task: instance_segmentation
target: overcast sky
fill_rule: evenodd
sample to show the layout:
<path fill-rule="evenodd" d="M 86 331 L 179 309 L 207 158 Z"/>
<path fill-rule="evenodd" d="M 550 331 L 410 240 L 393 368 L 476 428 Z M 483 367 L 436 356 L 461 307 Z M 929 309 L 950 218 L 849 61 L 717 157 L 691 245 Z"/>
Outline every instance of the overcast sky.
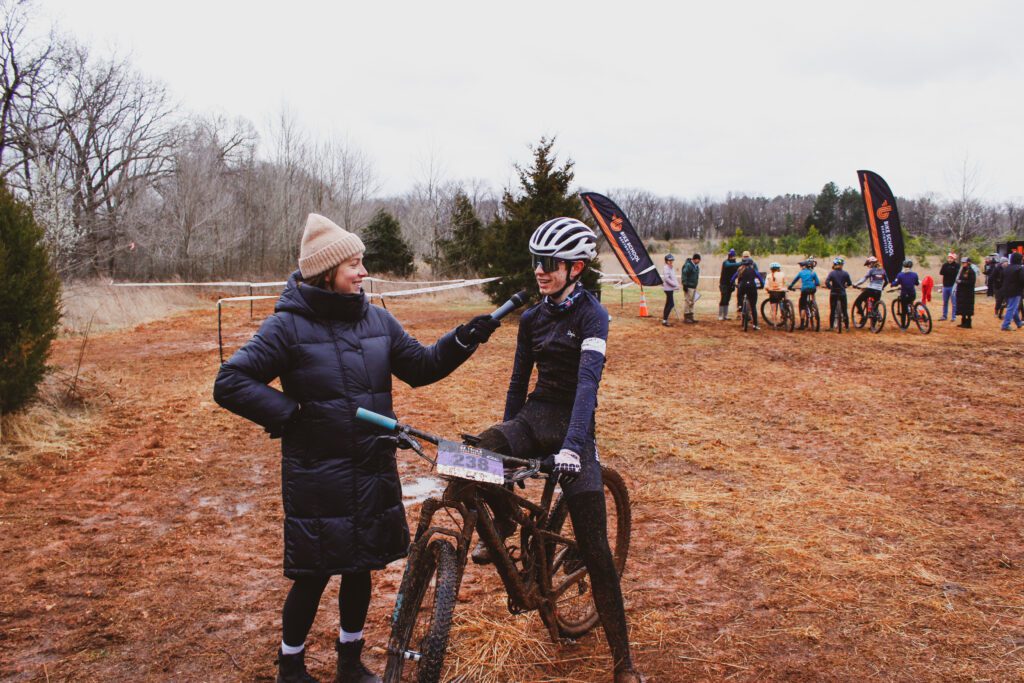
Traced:
<path fill-rule="evenodd" d="M 827 180 L 853 186 L 859 167 L 879 171 L 899 195 L 916 196 L 930 191 L 946 198 L 956 191 L 965 157 L 977 173 L 978 194 L 991 202 L 1024 197 L 1024 2 L 721 2 L 717 3 L 603 2 L 266 2 L 95 0 L 40 0 L 43 14 L 78 39 L 101 50 L 126 52 L 144 74 L 163 80 L 186 110 L 248 117 L 262 131 L 285 104 L 312 133 L 346 135 L 373 159 L 387 193 L 408 189 L 433 155 L 450 179 L 483 178 L 499 189 L 511 182 L 511 164 L 529 162 L 528 146 L 542 135 L 557 135 L 560 156 L 575 159 L 577 183 L 591 190 L 638 186 L 663 195 L 815 193 Z"/>

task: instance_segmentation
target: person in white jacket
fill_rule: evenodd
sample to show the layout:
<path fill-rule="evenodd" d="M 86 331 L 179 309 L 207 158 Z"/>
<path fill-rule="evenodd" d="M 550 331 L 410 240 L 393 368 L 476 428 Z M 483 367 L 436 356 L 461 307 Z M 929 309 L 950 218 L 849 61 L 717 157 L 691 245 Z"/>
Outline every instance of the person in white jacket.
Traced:
<path fill-rule="evenodd" d="M 673 264 L 675 259 L 673 255 L 670 253 L 665 256 L 665 265 L 663 271 L 663 288 L 666 298 L 661 324 L 666 327 L 670 326 L 668 319 L 670 313 L 674 307 L 674 292 L 681 288 L 674 272 Z"/>

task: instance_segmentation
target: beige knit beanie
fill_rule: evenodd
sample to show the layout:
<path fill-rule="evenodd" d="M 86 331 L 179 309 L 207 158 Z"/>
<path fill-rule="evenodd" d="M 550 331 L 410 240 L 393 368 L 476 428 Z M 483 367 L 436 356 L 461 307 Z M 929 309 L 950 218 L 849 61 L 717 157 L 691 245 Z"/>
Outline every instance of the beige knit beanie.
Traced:
<path fill-rule="evenodd" d="M 326 271 L 354 256 L 365 251 L 365 246 L 357 235 L 347 231 L 325 217 L 314 213 L 309 213 L 301 241 L 298 264 L 303 279 L 308 279 Z"/>

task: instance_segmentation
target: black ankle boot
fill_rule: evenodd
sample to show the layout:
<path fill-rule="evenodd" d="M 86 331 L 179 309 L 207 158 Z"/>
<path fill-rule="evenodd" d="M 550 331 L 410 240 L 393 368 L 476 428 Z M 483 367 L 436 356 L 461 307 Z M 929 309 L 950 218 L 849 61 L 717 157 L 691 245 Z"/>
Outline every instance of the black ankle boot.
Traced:
<path fill-rule="evenodd" d="M 334 683 L 381 683 L 381 679 L 366 668 L 361 661 L 361 654 L 365 641 L 361 639 L 360 640 L 347 643 L 336 641 L 335 648 L 338 654 L 337 671 Z"/>
<path fill-rule="evenodd" d="M 279 649 L 277 662 L 279 667 L 277 676 L 276 683 L 319 683 L 319 681 L 310 675 L 307 671 L 304 662 L 304 658 L 305 650 L 293 655 L 284 655 Z"/>

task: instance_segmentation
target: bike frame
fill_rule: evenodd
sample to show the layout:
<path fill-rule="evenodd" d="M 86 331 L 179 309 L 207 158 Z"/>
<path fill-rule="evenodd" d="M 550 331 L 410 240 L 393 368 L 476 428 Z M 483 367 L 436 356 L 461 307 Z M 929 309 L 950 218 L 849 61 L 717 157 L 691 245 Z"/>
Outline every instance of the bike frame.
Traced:
<path fill-rule="evenodd" d="M 548 544 L 554 541 L 569 548 L 576 548 L 576 541 L 546 529 L 554 501 L 555 479 L 547 476 L 539 504 L 517 495 L 505 486 L 482 483 L 454 477 L 446 477 L 449 482 L 440 498 L 429 498 L 423 503 L 405 572 L 409 572 L 415 565 L 418 555 L 426 549 L 434 536 L 446 536 L 456 541 L 459 563 L 459 584 L 467 563 L 469 548 L 474 530 L 492 554 L 494 564 L 509 597 L 509 611 L 515 614 L 539 609 L 554 643 L 559 641 L 558 626 L 553 616 L 560 593 L 546 590 L 552 584 L 548 569 Z M 499 535 L 488 507 L 481 498 L 482 486 L 490 493 L 507 496 L 514 505 L 512 517 L 519 527 L 521 544 L 519 557 L 513 557 Z M 400 441 L 434 466 L 437 461 L 425 454 L 414 436 L 436 445 L 442 440 L 437 436 L 359 409 L 356 416 L 397 433 Z M 503 463 L 527 469 L 510 479 L 506 476 L 506 484 L 544 476 L 539 472 L 540 460 L 526 460 L 489 452 L 501 458 Z M 434 516 L 443 509 L 459 512 L 462 522 L 454 522 L 456 528 L 433 524 Z M 566 578 L 565 585 L 572 585 L 573 574 L 581 576 L 588 570 L 581 568 Z M 473 445 L 470 438 L 464 438 L 463 443 Z"/>

